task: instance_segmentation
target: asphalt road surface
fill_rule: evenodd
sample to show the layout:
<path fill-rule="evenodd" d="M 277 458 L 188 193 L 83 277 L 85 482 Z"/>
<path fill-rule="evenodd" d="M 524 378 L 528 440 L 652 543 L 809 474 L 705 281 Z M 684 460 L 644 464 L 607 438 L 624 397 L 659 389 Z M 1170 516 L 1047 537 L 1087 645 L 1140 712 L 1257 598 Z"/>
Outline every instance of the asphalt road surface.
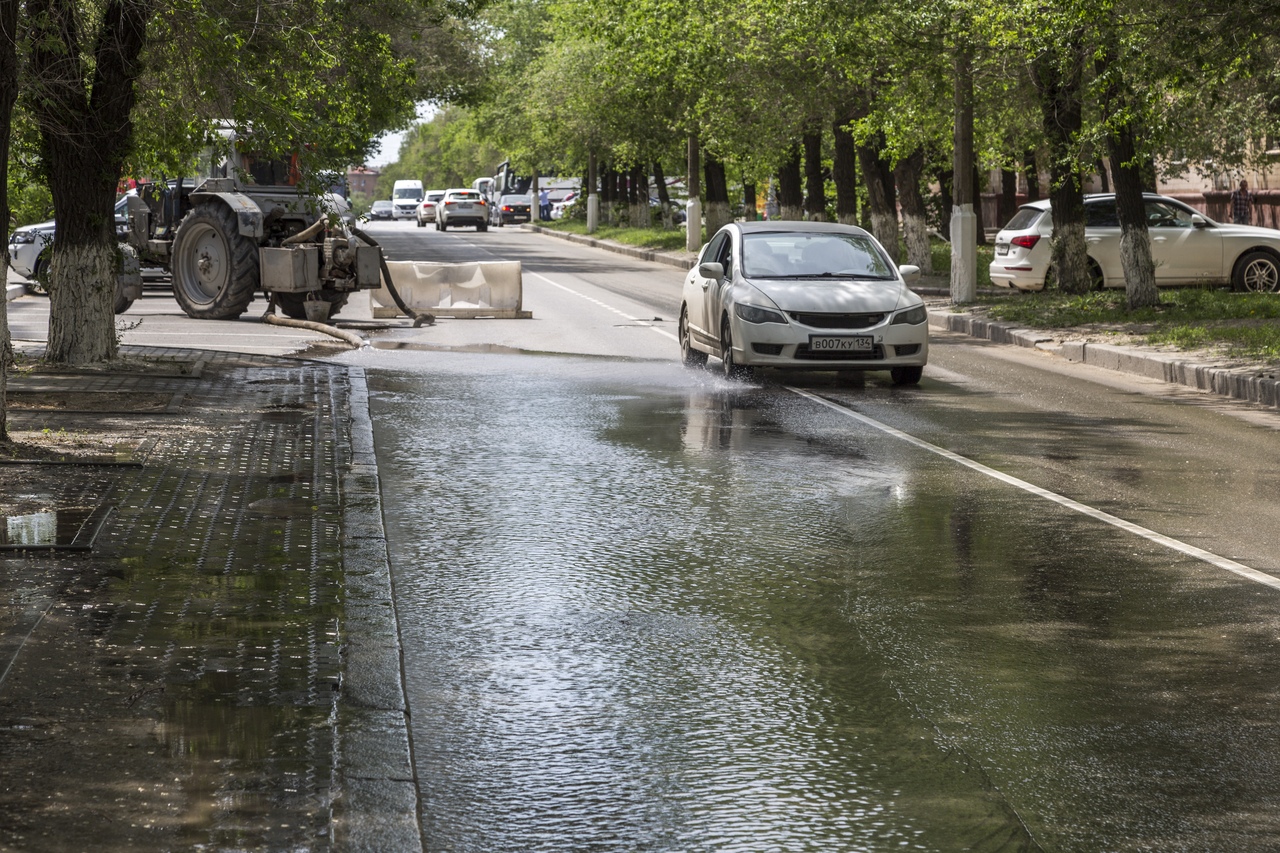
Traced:
<path fill-rule="evenodd" d="M 921 386 L 897 389 L 880 373 L 849 386 L 817 373 L 740 384 L 679 366 L 674 335 L 682 273 L 513 229 L 439 232 L 390 223 L 374 231 L 394 259 L 523 261 L 527 320 L 461 320 L 376 332 L 375 346 L 340 359 L 368 366 L 427 848 L 439 850 L 957 850 L 1271 850 L 1279 844 L 1280 750 L 1276 687 L 1280 656 L 1276 417 L 1274 413 L 954 336 L 937 334 Z"/>

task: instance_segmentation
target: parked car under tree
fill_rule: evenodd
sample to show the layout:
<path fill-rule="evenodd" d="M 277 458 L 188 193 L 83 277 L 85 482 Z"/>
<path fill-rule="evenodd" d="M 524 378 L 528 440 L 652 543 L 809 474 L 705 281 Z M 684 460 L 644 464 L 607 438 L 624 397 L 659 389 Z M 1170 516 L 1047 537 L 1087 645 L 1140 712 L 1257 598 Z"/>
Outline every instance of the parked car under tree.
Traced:
<path fill-rule="evenodd" d="M 1238 291 L 1272 292 L 1280 288 L 1280 230 L 1215 222 L 1183 202 L 1153 193 L 1144 195 L 1157 286 L 1203 284 L 1229 286 Z M 1028 291 L 1040 290 L 1053 284 L 1050 243 L 1053 231 L 1049 201 L 1041 200 L 1023 205 L 997 235 L 990 272 L 993 285 Z M 1085 197 L 1085 224 L 1091 277 L 1094 289 L 1126 287 L 1120 255 L 1120 227 L 1114 194 L 1096 194 Z"/>

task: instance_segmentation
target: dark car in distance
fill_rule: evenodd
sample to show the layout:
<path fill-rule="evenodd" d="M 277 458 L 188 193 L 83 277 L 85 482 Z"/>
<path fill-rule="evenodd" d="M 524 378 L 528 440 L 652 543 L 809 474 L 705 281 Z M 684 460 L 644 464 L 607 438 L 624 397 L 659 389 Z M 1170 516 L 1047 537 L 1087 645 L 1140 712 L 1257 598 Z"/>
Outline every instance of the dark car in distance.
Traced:
<path fill-rule="evenodd" d="M 498 208 L 500 219 L 499 225 L 514 224 L 531 221 L 531 196 L 526 195 L 507 195 L 501 196 Z"/>
<path fill-rule="evenodd" d="M 383 219 L 389 220 L 393 218 L 394 210 L 393 201 L 389 200 L 378 200 L 373 202 L 369 215 L 370 219 L 378 220 Z"/>

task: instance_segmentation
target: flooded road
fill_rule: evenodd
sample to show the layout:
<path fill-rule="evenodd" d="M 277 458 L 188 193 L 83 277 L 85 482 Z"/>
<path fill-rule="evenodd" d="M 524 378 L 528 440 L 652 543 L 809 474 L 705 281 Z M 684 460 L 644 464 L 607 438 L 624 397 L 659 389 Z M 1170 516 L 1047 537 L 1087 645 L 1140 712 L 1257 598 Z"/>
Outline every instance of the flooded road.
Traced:
<path fill-rule="evenodd" d="M 931 340 L 931 361 L 919 388 L 893 388 L 877 373 L 857 387 L 816 376 L 737 384 L 677 365 L 670 320 L 679 276 L 630 262 L 615 276 L 608 261 L 521 232 L 448 237 L 449 258 L 527 257 L 526 300 L 536 320 L 488 328 L 460 323 L 389 339 L 348 359 L 367 366 L 427 850 L 635 851 L 831 850 L 1268 851 L 1280 846 L 1280 505 L 1274 494 L 1280 421 L 1274 414 L 1187 396 L 1168 387 L 943 334 Z"/>
<path fill-rule="evenodd" d="M 1274 593 L 906 444 L 778 387 L 734 385 L 666 363 L 436 353 L 428 371 L 376 373 L 374 412 L 427 844 L 429 850 L 1115 850 L 1270 849 L 1275 842 L 1280 738 L 1275 712 L 1279 628 Z M 910 414 L 919 396 L 870 382 L 862 390 L 810 389 L 862 409 Z"/>

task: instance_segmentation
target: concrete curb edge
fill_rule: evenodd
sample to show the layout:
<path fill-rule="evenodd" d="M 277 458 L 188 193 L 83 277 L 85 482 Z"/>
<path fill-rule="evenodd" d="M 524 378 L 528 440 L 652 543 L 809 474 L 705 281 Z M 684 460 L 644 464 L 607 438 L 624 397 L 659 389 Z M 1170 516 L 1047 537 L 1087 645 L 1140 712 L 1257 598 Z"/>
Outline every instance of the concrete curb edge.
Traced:
<path fill-rule="evenodd" d="M 334 772 L 333 840 L 335 851 L 422 851 L 419 798 L 412 755 L 407 699 L 404 688 L 402 656 L 387 547 L 365 369 L 356 367 L 345 369 L 350 388 L 347 414 L 350 427 L 349 461 L 342 478 L 343 508 L 343 572 L 346 595 L 341 635 L 343 650 L 343 681 L 336 712 L 337 757 Z"/>
<path fill-rule="evenodd" d="M 527 223 L 520 226 L 525 230 L 579 244 L 612 252 L 641 260 L 662 264 L 687 271 L 693 266 L 693 258 L 687 258 L 676 254 L 622 244 L 588 236 L 558 231 Z"/>
<path fill-rule="evenodd" d="M 997 343 L 1037 349 L 1057 355 L 1067 360 L 1175 384 L 1204 392 L 1272 407 L 1280 407 L 1280 377 L 1259 372 L 1257 367 L 1241 367 L 1226 363 L 1216 364 L 1188 361 L 1181 354 L 1144 351 L 1133 347 L 1081 342 L 1059 342 L 1051 332 L 1023 328 L 962 313 L 931 311 L 928 320 L 932 328 L 956 332 Z"/>

